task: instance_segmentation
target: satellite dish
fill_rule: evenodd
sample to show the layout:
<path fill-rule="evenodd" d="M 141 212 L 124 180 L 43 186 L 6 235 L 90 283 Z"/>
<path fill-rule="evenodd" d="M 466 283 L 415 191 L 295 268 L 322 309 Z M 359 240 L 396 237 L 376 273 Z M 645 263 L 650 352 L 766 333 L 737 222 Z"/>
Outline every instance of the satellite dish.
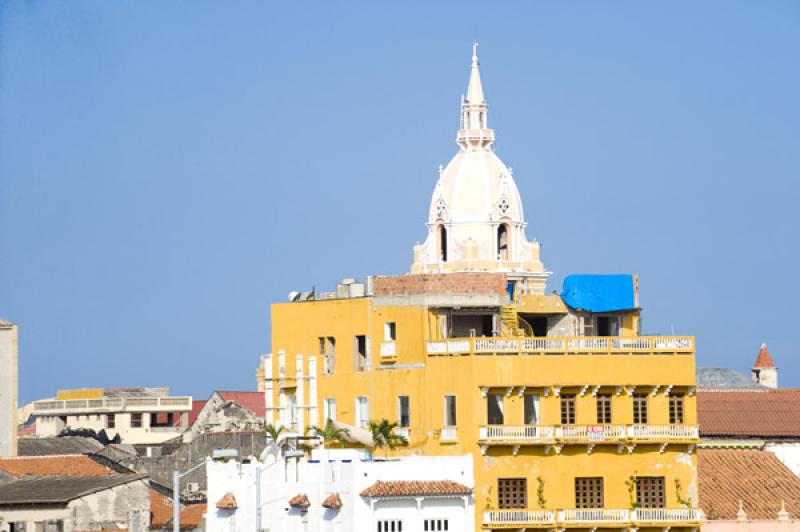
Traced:
<path fill-rule="evenodd" d="M 300 295 L 300 292 L 294 291 L 293 291 L 288 294 L 288 301 L 293 302 L 297 301 Z"/>

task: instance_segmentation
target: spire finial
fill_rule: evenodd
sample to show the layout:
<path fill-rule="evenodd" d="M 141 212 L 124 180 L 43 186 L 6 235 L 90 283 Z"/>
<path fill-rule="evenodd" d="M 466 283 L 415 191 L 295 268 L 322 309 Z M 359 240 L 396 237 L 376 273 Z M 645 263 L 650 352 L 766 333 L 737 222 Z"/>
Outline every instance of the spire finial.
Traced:
<path fill-rule="evenodd" d="M 472 61 L 473 65 L 478 63 L 477 51 L 478 43 L 476 39 L 472 44 Z"/>

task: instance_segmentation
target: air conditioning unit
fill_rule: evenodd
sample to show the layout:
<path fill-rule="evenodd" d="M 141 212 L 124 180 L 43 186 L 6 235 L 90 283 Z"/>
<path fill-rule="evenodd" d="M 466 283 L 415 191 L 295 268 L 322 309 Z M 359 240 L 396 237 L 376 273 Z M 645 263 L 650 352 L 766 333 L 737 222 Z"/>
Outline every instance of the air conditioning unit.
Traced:
<path fill-rule="evenodd" d="M 188 482 L 185 487 L 185 491 L 189 493 L 195 493 L 200 491 L 200 486 L 198 482 Z"/>

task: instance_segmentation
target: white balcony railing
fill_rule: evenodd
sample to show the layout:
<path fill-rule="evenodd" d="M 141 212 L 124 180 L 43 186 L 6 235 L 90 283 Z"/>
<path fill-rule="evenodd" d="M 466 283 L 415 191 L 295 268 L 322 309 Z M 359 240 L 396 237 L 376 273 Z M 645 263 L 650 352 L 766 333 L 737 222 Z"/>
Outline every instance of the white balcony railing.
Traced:
<path fill-rule="evenodd" d="M 698 509 L 671 509 L 659 508 L 630 510 L 626 509 L 616 509 L 601 508 L 595 509 L 532 510 L 516 509 L 486 511 L 483 515 L 484 526 L 507 526 L 521 527 L 539 525 L 586 525 L 591 527 L 607 525 L 617 527 L 621 524 L 628 524 L 637 525 L 642 523 L 675 524 L 691 524 L 699 522 L 702 517 L 702 511 Z"/>
<path fill-rule="evenodd" d="M 35 414 L 44 416 L 49 415 L 58 415 L 79 414 L 99 412 L 122 412 L 126 411 L 143 412 L 170 411 L 189 411 L 192 407 L 192 398 L 187 396 L 177 396 L 173 397 L 115 397 L 96 399 L 48 400 L 34 402 L 33 408 Z"/>
<path fill-rule="evenodd" d="M 510 426 L 500 425 L 480 426 L 479 433 L 480 439 L 484 441 L 492 441 L 492 440 L 510 442 L 541 441 L 544 442 L 554 440 L 554 426 L 536 425 Z"/>
<path fill-rule="evenodd" d="M 625 509 L 571 509 L 558 511 L 557 518 L 560 523 L 624 523 L 630 521 L 630 511 Z"/>
<path fill-rule="evenodd" d="M 441 427 L 440 441 L 447 442 L 452 442 L 457 441 L 457 431 L 456 427 L 453 426 L 449 427 Z"/>
<path fill-rule="evenodd" d="M 427 342 L 427 355 L 500 354 L 522 354 L 531 355 L 556 354 L 694 354 L 694 337 L 686 336 L 590 337 L 574 337 L 547 337 L 541 338 L 519 337 L 484 337 L 456 338 Z"/>
<path fill-rule="evenodd" d="M 699 437 L 699 430 L 697 425 L 645 425 L 639 424 L 637 425 L 632 425 L 628 427 L 628 436 L 633 439 L 640 440 L 655 440 L 659 441 L 695 439 Z"/>
<path fill-rule="evenodd" d="M 698 509 L 678 509 L 650 508 L 644 509 L 640 508 L 632 511 L 632 520 L 638 522 L 664 523 L 683 522 L 693 522 L 702 520 L 702 510 Z"/>
<path fill-rule="evenodd" d="M 396 341 L 385 341 L 380 343 L 380 356 L 384 358 L 393 358 L 397 356 L 397 348 Z"/>
<path fill-rule="evenodd" d="M 479 427 L 479 441 L 484 444 L 548 444 L 556 442 L 560 443 L 587 444 L 599 443 L 648 442 L 660 443 L 674 441 L 690 441 L 699 439 L 698 425 L 639 425 L 599 424 L 595 425 L 489 425 Z"/>
<path fill-rule="evenodd" d="M 541 510 L 499 510 L 495 511 L 488 511 L 484 512 L 484 524 L 489 525 L 508 525 L 553 524 L 555 517 L 554 512 Z"/>

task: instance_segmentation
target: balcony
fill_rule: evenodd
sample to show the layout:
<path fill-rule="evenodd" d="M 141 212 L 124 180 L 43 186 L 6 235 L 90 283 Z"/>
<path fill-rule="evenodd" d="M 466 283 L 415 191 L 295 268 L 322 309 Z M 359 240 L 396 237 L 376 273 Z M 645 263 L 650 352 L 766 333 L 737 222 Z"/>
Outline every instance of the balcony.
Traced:
<path fill-rule="evenodd" d="M 696 443 L 699 438 L 699 430 L 697 425 L 638 425 L 600 424 L 598 425 L 489 425 L 479 427 L 479 444 L 484 445 L 541 445 L 564 444 L 584 444 L 589 445 L 601 443 L 625 444 L 636 443 Z"/>
<path fill-rule="evenodd" d="M 496 337 L 489 338 L 481 337 L 457 338 L 427 342 L 427 355 L 432 356 L 465 355 L 607 355 L 689 354 L 694 354 L 695 343 L 694 336 L 638 336 L 634 337 Z"/>
<path fill-rule="evenodd" d="M 396 341 L 385 341 L 380 343 L 380 358 L 382 363 L 391 363 L 396 362 L 397 358 L 397 345 Z"/>
<path fill-rule="evenodd" d="M 457 441 L 457 428 L 454 426 L 449 426 L 447 427 L 442 427 L 440 434 L 440 441 L 444 443 L 453 443 Z"/>
<path fill-rule="evenodd" d="M 501 510 L 484 512 L 483 520 L 485 527 L 494 529 L 515 528 L 544 528 L 556 526 L 570 528 L 594 528 L 599 526 L 614 528 L 620 527 L 653 525 L 660 526 L 691 526 L 699 524 L 702 517 L 700 509 L 674 509 L 655 508 L 651 509 L 569 509 L 553 511 L 541 510 Z"/>
<path fill-rule="evenodd" d="M 187 396 L 177 396 L 173 397 L 112 397 L 96 399 L 46 400 L 33 402 L 34 414 L 41 416 L 50 416 L 80 414 L 90 414 L 108 412 L 152 412 L 189 411 L 192 407 L 192 398 Z"/>

